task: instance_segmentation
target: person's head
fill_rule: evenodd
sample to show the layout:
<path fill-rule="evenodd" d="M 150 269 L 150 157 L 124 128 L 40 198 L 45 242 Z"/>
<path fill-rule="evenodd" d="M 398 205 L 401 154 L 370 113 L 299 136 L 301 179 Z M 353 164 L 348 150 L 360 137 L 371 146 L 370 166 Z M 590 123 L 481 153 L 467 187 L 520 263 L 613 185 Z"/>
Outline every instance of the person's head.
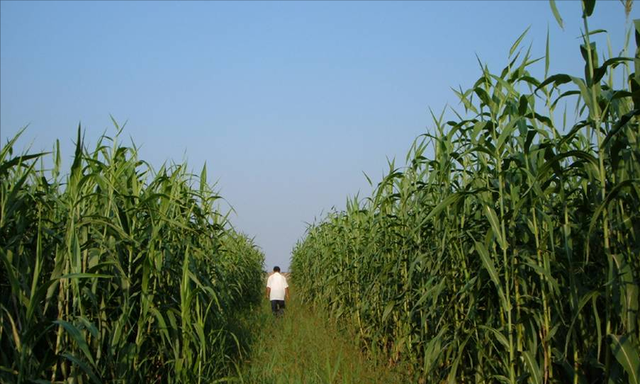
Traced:
<path fill-rule="evenodd" d="M 280 267 L 278 266 L 274 266 L 273 270 L 274 272 L 278 272 L 279 274 L 280 270 Z"/>

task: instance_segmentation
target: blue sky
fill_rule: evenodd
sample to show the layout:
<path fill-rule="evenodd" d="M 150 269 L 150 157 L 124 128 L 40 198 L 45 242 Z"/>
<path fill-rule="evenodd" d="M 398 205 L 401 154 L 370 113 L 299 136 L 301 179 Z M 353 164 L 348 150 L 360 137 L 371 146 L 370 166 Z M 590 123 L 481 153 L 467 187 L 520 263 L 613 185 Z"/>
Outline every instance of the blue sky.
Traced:
<path fill-rule="evenodd" d="M 334 206 L 342 210 L 347 196 L 371 191 L 363 171 L 377 183 L 387 168 L 387 157 L 401 163 L 414 138 L 430 129 L 429 107 L 439 113 L 447 104 L 462 111 L 450 87 L 470 87 L 480 74 L 476 54 L 497 73 L 506 65 L 510 46 L 528 26 L 532 26 L 523 44 L 533 44 L 533 56 L 544 55 L 547 27 L 551 34 L 551 73 L 581 74 L 582 66 L 578 48 L 581 23 L 579 1 L 558 1 L 558 8 L 565 21 L 564 31 L 557 25 L 547 1 L 297 2 L 159 2 L 1 1 L 0 10 L 0 138 L 3 144 L 25 125 L 29 125 L 17 147 L 48 151 L 59 138 L 68 166 L 78 122 L 82 123 L 91 145 L 102 132 L 114 133 L 109 114 L 121 123 L 128 122 L 124 133 L 141 148 L 139 156 L 157 167 L 166 161 L 186 162 L 197 173 L 206 161 L 210 180 L 216 180 L 218 190 L 237 213 L 230 218 L 237 228 L 254 237 L 267 256 L 266 268 L 278 264 L 287 271 L 292 247 L 303 235 L 307 224 Z M 590 29 L 606 28 L 615 54 L 623 48 L 626 22 L 623 6 L 616 0 L 598 1 Z M 606 46 L 606 35 L 598 35 L 600 47 Z M 542 79 L 542 62 L 535 75 Z M 629 19 L 639 17 L 635 9 Z"/>

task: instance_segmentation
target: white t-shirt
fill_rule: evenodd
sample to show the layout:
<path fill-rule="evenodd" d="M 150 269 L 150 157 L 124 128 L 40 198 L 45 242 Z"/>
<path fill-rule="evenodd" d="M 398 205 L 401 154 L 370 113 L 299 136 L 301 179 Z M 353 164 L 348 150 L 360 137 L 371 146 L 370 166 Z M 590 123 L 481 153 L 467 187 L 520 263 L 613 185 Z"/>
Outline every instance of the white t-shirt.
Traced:
<path fill-rule="evenodd" d="M 285 290 L 288 286 L 286 278 L 281 274 L 276 272 L 269 276 L 267 283 L 267 287 L 270 288 L 270 300 L 285 300 Z"/>

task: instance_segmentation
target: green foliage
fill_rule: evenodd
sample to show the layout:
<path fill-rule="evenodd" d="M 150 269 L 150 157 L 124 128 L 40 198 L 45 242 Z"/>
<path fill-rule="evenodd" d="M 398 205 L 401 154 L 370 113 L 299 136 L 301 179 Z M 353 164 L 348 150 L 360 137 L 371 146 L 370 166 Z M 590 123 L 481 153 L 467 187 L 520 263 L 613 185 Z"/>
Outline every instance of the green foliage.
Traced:
<path fill-rule="evenodd" d="M 250 239 L 232 229 L 216 207 L 217 196 L 206 182 L 204 169 L 198 186 L 196 177 L 186 172 L 186 165 L 163 166 L 156 174 L 144 161 L 137 159 L 136 149 L 118 144 L 118 133 L 114 138 L 103 136 L 92 152 L 85 149 L 79 127 L 74 160 L 65 182 L 60 179 L 60 152 L 57 143 L 53 153 L 53 167 L 50 171 L 36 168 L 36 162 L 47 154 L 13 154 L 16 137 L 3 147 L 0 156 L 0 339 L 0 381 L 20 383 L 36 381 L 113 382 L 208 382 L 229 373 L 229 359 L 237 356 L 243 346 L 230 330 L 237 316 L 261 299 L 263 255 Z"/>
<path fill-rule="evenodd" d="M 434 116 L 433 131 L 416 139 L 407 157 L 407 167 L 397 168 L 393 165 L 370 197 L 350 199 L 344 212 L 330 212 L 322 221 L 309 227 L 304 239 L 295 246 L 291 272 L 301 295 L 356 331 L 361 346 L 368 351 L 385 353 L 392 360 L 410 363 L 413 380 L 433 383 L 498 382 L 561 383 L 636 382 L 640 372 L 640 318 L 638 304 L 640 275 L 640 149 L 636 83 L 631 60 L 640 69 L 640 57 L 605 59 L 589 36 L 588 18 L 597 8 L 594 1 L 583 1 L 584 42 L 575 52 L 584 58 L 585 66 L 583 75 L 554 74 L 541 81 L 528 72 L 536 60 L 517 48 L 521 35 L 511 49 L 510 64 L 497 75 L 486 68 L 471 89 L 456 91 L 468 116 L 449 121 Z M 578 99 L 573 119 L 564 111 L 558 120 L 556 108 L 569 98 Z M 631 82 L 617 89 L 613 79 L 621 74 Z M 562 26 L 562 20 L 552 0 L 552 13 Z"/>

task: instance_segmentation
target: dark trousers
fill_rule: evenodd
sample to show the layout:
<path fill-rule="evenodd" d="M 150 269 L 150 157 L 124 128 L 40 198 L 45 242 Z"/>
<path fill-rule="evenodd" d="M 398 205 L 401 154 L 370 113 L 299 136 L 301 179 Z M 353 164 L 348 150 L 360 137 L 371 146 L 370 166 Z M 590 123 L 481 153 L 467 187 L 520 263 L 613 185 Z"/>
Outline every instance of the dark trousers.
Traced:
<path fill-rule="evenodd" d="M 272 311 L 275 316 L 282 316 L 284 313 L 285 305 L 285 301 L 283 300 L 271 300 L 271 307 Z"/>

